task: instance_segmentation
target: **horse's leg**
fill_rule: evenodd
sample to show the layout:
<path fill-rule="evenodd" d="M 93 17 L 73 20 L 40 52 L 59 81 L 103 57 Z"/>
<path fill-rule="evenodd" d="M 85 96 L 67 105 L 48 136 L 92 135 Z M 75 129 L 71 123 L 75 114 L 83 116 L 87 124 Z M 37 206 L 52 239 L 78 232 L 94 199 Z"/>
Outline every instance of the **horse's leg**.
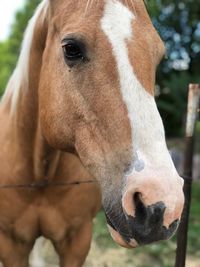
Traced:
<path fill-rule="evenodd" d="M 6 237 L 7 238 L 1 238 L 0 241 L 0 259 L 2 260 L 3 266 L 4 267 L 29 267 L 29 255 L 33 246 L 34 245 L 28 244 L 23 242 L 15 241 Z M 5 243 L 3 242 L 2 244 L 2 241 L 5 241 Z"/>
<path fill-rule="evenodd" d="M 92 221 L 91 221 L 81 227 L 78 231 L 74 233 L 70 233 L 66 238 L 66 239 L 61 242 L 55 244 L 55 247 L 59 255 L 60 259 L 60 267 L 79 267 L 83 266 L 85 260 L 89 251 L 91 242 L 92 234 Z"/>
<path fill-rule="evenodd" d="M 24 256 L 22 257 L 21 258 L 19 254 L 18 257 L 15 257 L 11 256 L 11 257 L 4 260 L 3 262 L 3 266 L 6 267 L 29 267 L 29 259 L 28 254 L 25 258 Z"/>

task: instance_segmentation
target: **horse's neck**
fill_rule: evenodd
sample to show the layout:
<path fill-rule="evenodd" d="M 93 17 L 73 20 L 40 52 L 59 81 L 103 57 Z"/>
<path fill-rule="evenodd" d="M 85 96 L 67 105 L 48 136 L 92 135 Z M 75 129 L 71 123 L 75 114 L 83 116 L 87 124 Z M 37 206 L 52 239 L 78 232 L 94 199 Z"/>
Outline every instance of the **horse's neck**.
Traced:
<path fill-rule="evenodd" d="M 4 126 L 0 133 L 0 147 L 4 147 L 0 151 L 0 161 L 3 166 L 1 173 L 5 176 L 7 174 L 14 177 L 34 179 L 40 180 L 47 176 L 52 176 L 54 168 L 50 168 L 50 164 L 54 166 L 58 163 L 59 157 L 59 153 L 50 148 L 43 137 L 38 116 L 38 91 L 41 67 L 42 65 L 42 56 L 46 41 L 47 30 L 47 26 L 44 25 L 44 21 L 38 21 L 34 26 L 34 32 L 30 49 L 29 62 L 28 61 L 29 70 L 27 74 L 28 79 L 20 79 L 20 88 L 12 88 L 13 84 L 16 82 L 15 79 L 20 77 L 15 77 L 16 73 L 20 73 L 19 69 L 15 70 L 14 75 L 9 82 L 6 95 L 1 104 L 0 109 L 0 123 Z M 22 67 L 19 63 L 17 67 L 18 68 Z M 18 90 L 17 95 L 14 90 Z M 9 170 L 11 166 L 13 169 Z"/>

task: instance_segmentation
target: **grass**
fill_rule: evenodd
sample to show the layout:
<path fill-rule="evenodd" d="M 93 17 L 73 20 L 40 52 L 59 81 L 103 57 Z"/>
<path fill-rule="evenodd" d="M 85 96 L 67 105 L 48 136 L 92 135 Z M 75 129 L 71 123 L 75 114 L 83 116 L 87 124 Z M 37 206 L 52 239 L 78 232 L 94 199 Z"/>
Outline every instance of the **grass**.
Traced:
<path fill-rule="evenodd" d="M 132 265 L 130 266 L 144 267 L 148 267 L 152 266 L 157 267 L 170 267 L 174 266 L 175 259 L 176 245 L 176 236 L 171 239 L 172 240 L 160 242 L 155 244 L 143 247 L 132 250 L 126 250 L 126 263 L 134 261 L 135 263 L 138 257 L 141 259 L 137 265 Z M 190 220 L 189 230 L 188 235 L 188 257 L 196 259 L 200 258 L 200 195 L 200 183 L 195 182 L 193 185 L 192 200 Z M 102 255 L 106 250 L 111 249 L 119 249 L 119 247 L 114 243 L 109 234 L 105 226 L 106 224 L 104 215 L 102 211 L 101 211 L 95 220 L 94 225 L 94 240 L 100 250 L 102 251 Z M 200 267 L 200 260 L 199 265 Z"/>
<path fill-rule="evenodd" d="M 197 120 L 196 133 L 196 142 L 195 149 L 197 153 L 200 153 L 200 144 L 199 146 L 200 142 L 200 120 L 198 122 Z M 200 118 L 200 114 L 199 117 Z"/>
<path fill-rule="evenodd" d="M 200 183 L 194 183 L 193 186 L 192 201 L 191 210 L 190 221 L 189 234 L 188 243 L 189 247 L 188 252 L 193 255 L 197 255 L 200 257 L 200 214 Z"/>

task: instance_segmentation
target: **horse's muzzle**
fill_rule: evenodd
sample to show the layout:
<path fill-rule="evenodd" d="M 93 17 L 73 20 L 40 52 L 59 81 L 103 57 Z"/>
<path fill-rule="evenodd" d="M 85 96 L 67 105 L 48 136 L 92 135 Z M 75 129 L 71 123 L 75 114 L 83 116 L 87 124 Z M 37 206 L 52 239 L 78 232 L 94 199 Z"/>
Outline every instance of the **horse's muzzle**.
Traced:
<path fill-rule="evenodd" d="M 122 246 L 131 248 L 136 246 L 149 244 L 160 240 L 164 240 L 168 239 L 173 235 L 177 228 L 179 223 L 178 219 L 172 222 L 168 228 L 163 225 L 164 213 L 166 208 L 163 202 L 159 202 L 151 206 L 145 207 L 144 205 L 140 200 L 137 205 L 136 211 L 134 217 L 129 215 L 129 216 L 124 212 L 122 217 L 120 221 L 115 221 L 116 216 L 106 214 L 107 220 L 109 227 L 110 232 L 113 238 L 116 242 Z"/>

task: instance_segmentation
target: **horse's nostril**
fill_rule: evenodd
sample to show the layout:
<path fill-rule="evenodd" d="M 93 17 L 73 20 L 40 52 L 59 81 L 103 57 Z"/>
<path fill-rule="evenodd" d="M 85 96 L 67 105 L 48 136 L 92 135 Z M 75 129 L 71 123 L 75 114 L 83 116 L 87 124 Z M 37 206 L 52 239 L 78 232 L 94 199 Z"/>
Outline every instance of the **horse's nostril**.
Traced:
<path fill-rule="evenodd" d="M 166 208 L 163 202 L 159 202 L 150 206 L 145 206 L 145 205 L 142 200 L 141 195 L 140 193 L 135 193 L 133 197 L 134 204 L 135 208 L 135 217 L 136 217 L 138 222 L 143 224 L 147 224 L 150 226 L 154 224 L 162 223 L 164 214 Z"/>
<path fill-rule="evenodd" d="M 136 215 L 135 213 L 136 218 L 137 216 L 138 222 L 144 223 L 145 220 L 147 216 L 147 211 L 145 206 L 141 199 L 141 193 L 138 192 L 133 195 L 133 202 L 135 209 Z"/>

